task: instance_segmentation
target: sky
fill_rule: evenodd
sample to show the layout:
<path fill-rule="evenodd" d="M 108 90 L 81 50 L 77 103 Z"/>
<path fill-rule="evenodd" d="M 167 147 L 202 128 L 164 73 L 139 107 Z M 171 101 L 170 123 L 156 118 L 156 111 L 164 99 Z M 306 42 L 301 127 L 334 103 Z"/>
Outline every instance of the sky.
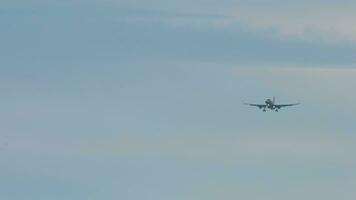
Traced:
<path fill-rule="evenodd" d="M 353 91 L 356 84 L 356 29 L 354 25 L 356 2 L 345 0 L 338 1 L 318 0 L 293 2 L 277 0 L 262 1 L 254 0 L 191 1 L 185 0 L 61 0 L 2 0 L 0 4 L 0 94 L 0 199 L 13 200 L 63 200 L 125 199 L 130 200 L 196 200 L 235 199 L 258 200 L 331 200 L 335 199 L 352 200 L 356 198 L 356 157 L 356 123 L 356 95 Z M 265 112 L 245 105 L 241 102 L 261 103 L 274 96 L 278 104 L 300 102 L 299 106 L 286 108 L 277 113 Z"/>

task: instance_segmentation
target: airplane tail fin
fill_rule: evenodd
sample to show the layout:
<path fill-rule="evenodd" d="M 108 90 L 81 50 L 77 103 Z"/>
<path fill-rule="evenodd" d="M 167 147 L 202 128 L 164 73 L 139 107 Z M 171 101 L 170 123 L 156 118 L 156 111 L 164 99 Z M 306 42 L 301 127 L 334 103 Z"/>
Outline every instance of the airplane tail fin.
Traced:
<path fill-rule="evenodd" d="M 273 96 L 273 104 L 275 104 L 275 96 Z"/>

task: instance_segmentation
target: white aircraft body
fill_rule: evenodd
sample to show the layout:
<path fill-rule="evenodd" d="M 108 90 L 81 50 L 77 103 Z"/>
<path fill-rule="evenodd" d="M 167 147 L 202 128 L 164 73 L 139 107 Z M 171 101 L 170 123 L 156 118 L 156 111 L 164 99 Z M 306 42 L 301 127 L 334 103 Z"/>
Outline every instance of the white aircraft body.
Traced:
<path fill-rule="evenodd" d="M 286 104 L 276 104 L 275 101 L 275 97 L 273 97 L 273 100 L 269 99 L 268 98 L 265 102 L 265 104 L 258 104 L 244 103 L 247 105 L 258 107 L 260 109 L 264 108 L 263 109 L 263 112 L 266 112 L 266 109 L 275 110 L 273 111 L 278 112 L 279 109 L 283 107 L 294 106 L 294 105 L 298 105 L 300 103 Z"/>

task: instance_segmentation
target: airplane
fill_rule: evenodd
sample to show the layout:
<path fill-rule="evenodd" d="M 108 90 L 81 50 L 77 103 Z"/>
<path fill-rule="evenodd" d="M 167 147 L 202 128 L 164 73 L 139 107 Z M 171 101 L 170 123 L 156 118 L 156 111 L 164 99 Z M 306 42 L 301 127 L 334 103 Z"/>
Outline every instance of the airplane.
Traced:
<path fill-rule="evenodd" d="M 294 106 L 294 105 L 298 105 L 301 103 L 285 104 L 275 104 L 275 97 L 273 97 L 273 100 L 269 99 L 268 98 L 265 102 L 265 104 L 258 104 L 244 103 L 244 104 L 257 107 L 260 109 L 264 108 L 263 109 L 263 112 L 266 112 L 266 108 L 271 109 L 269 110 L 274 110 L 276 112 L 283 107 Z"/>

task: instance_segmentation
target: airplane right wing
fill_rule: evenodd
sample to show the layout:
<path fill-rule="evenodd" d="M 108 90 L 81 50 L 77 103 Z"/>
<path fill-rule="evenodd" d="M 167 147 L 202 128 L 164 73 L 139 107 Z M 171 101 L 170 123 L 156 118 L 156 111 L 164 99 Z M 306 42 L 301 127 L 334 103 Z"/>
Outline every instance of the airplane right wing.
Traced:
<path fill-rule="evenodd" d="M 293 106 L 301 104 L 299 103 L 295 103 L 293 104 L 284 104 L 274 105 L 279 109 L 283 107 L 292 106 Z"/>

